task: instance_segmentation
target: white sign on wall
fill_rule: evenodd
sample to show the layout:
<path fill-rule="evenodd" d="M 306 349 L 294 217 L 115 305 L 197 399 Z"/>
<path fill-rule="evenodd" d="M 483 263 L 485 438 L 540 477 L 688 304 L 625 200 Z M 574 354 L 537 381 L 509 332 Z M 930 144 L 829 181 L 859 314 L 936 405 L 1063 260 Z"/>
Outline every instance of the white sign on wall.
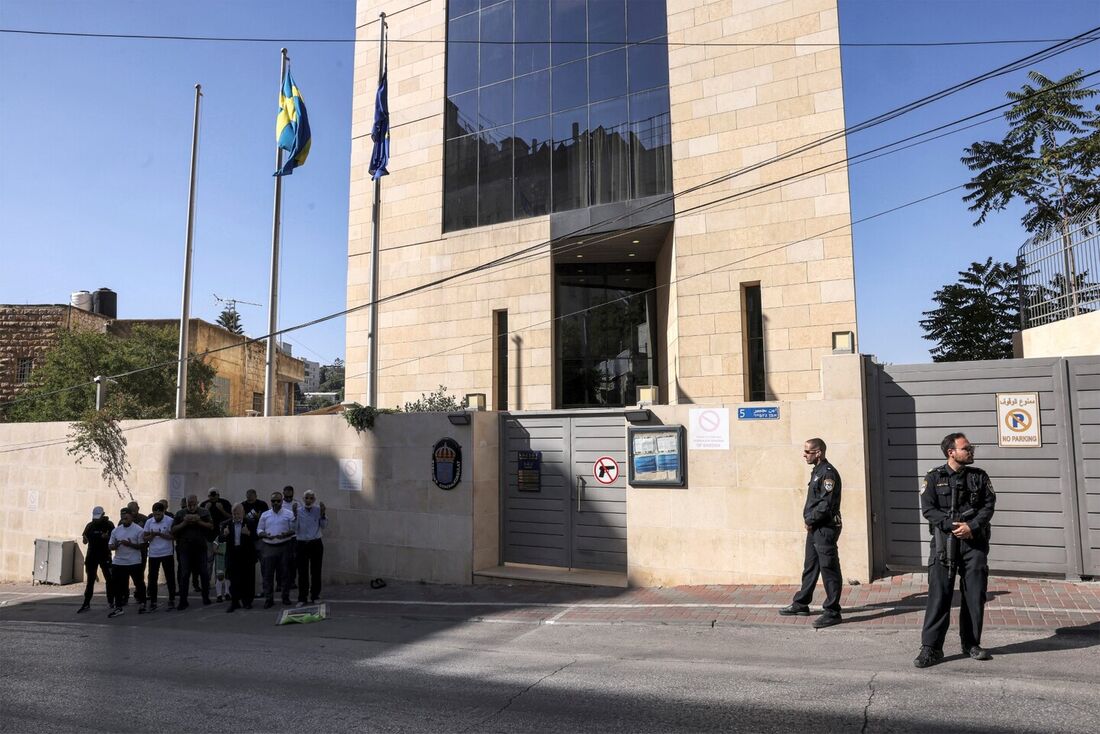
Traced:
<path fill-rule="evenodd" d="M 186 491 L 186 475 L 182 474 L 168 474 L 168 490 L 169 510 L 174 512 L 176 508 L 179 508 Z"/>
<path fill-rule="evenodd" d="M 342 491 L 361 492 L 363 484 L 363 464 L 362 459 L 339 459 L 339 489 Z"/>
<path fill-rule="evenodd" d="M 689 410 L 689 449 L 696 450 L 729 450 L 729 408 L 700 408 Z"/>
<path fill-rule="evenodd" d="M 1039 396 L 1036 391 L 1026 393 L 1000 393 L 996 395 L 997 407 L 998 447 L 1042 447 Z"/>
<path fill-rule="evenodd" d="M 27 490 L 27 510 L 31 512 L 37 512 L 39 508 L 39 490 Z"/>

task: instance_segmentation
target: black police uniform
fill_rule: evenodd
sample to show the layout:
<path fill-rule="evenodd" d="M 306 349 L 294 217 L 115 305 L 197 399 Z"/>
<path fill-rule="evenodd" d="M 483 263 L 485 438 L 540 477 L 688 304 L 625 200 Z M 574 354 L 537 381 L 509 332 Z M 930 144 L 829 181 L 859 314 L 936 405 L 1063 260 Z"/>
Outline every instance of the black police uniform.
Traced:
<path fill-rule="evenodd" d="M 87 538 L 87 548 L 85 556 L 85 570 L 86 584 L 84 596 L 84 606 L 90 605 L 97 576 L 97 570 L 102 573 L 109 606 L 114 607 L 113 583 L 111 577 L 111 552 L 108 546 L 111 533 L 116 526 L 105 516 L 90 521 L 84 528 L 83 537 Z"/>
<path fill-rule="evenodd" d="M 801 588 L 792 601 L 798 605 L 809 605 L 819 576 L 823 578 L 826 594 L 823 608 L 827 614 L 839 616 L 842 579 L 837 544 L 841 531 L 841 478 L 835 467 L 823 459 L 814 468 L 811 474 L 804 511 L 804 522 L 810 528 L 807 533 L 804 568 Z"/>
<path fill-rule="evenodd" d="M 963 465 L 956 473 L 946 464 L 927 472 L 920 495 L 921 510 L 932 533 L 928 578 L 929 583 L 926 613 L 922 633 L 922 645 L 942 651 L 950 620 L 951 605 L 956 575 L 960 576 L 961 599 L 959 633 L 964 651 L 980 645 L 988 576 L 987 557 L 990 539 L 990 522 L 994 513 L 996 498 L 989 476 L 983 470 Z M 953 491 L 956 497 L 956 510 L 959 520 L 968 524 L 973 534 L 972 539 L 955 539 L 954 568 L 948 568 L 947 549 L 953 527 L 950 512 Z"/>

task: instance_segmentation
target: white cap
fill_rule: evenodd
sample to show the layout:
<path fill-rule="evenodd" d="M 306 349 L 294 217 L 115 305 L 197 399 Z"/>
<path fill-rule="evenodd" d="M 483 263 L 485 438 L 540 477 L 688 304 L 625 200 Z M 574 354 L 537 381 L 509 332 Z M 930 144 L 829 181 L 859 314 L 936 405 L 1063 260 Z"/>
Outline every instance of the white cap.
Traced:
<path fill-rule="evenodd" d="M 92 519 L 100 519 L 105 513 L 104 509 L 100 506 L 95 506 L 92 511 Z"/>

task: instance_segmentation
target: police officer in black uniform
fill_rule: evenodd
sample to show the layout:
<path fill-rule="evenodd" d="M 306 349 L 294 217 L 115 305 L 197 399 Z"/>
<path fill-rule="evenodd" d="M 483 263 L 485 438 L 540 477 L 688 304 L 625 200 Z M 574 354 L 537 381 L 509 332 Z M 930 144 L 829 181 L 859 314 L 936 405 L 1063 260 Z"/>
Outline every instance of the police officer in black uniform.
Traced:
<path fill-rule="evenodd" d="M 822 615 L 812 623 L 815 628 L 829 627 L 841 623 L 840 599 L 842 580 L 837 544 L 841 531 L 841 478 L 835 467 L 826 460 L 826 444 L 821 438 L 812 438 L 804 444 L 803 455 L 806 462 L 814 467 L 811 473 L 803 516 L 807 534 L 805 549 L 805 558 L 801 589 L 794 596 L 793 603 L 778 612 L 784 616 L 798 615 L 807 617 L 810 613 L 809 606 L 819 575 L 823 578 L 826 594 Z"/>
<path fill-rule="evenodd" d="M 950 433 L 942 440 L 941 448 L 948 462 L 927 473 L 920 495 L 921 510 L 933 533 L 929 563 L 927 608 L 922 633 L 922 647 L 913 665 L 923 669 L 944 659 L 943 646 L 950 622 L 950 613 L 956 575 L 960 577 L 961 600 L 959 630 L 963 654 L 977 660 L 990 660 L 992 655 L 980 646 L 988 577 L 987 557 L 990 538 L 990 523 L 997 499 L 987 472 L 972 467 L 975 448 L 963 433 Z"/>

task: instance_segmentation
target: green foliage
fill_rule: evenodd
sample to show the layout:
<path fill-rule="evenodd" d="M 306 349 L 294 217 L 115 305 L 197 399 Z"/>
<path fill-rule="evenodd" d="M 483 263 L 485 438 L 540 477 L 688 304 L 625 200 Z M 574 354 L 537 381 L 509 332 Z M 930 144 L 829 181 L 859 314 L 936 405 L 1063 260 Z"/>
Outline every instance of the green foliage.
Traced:
<path fill-rule="evenodd" d="M 1100 187 L 1097 180 L 1100 169 L 1100 106 L 1089 108 L 1083 103 L 1098 95 L 1096 90 L 1081 88 L 1082 71 L 1078 70 L 1055 82 L 1035 70 L 1028 73 L 1033 84 L 1025 84 L 1020 90 L 1007 93 L 1007 98 L 1015 103 L 1004 113 L 1010 129 L 1001 141 L 979 141 L 967 148 L 961 161 L 977 175 L 966 185 L 968 192 L 963 198 L 979 216 L 974 225 L 982 224 L 989 213 L 1004 210 L 1013 200 L 1020 199 L 1029 207 L 1021 221 L 1027 232 L 1044 232 L 1063 225 L 1067 218 L 1100 202 Z"/>
<path fill-rule="evenodd" d="M 48 421 L 78 421 L 95 408 L 95 386 L 90 382 L 98 375 L 119 375 L 155 364 L 170 363 L 164 366 L 122 376 L 106 385 L 106 409 L 115 419 L 152 419 L 173 417 L 175 412 L 175 386 L 177 370 L 178 334 L 176 328 L 136 325 L 127 337 L 83 331 L 61 332 L 58 343 L 34 370 L 28 390 L 18 396 L 21 400 L 5 410 L 3 419 L 21 422 Z M 225 415 L 224 410 L 215 402 L 213 390 L 214 367 L 196 359 L 190 361 L 188 373 L 188 417 L 216 417 Z M 63 389 L 82 382 L 90 383 L 74 390 Z"/>
<path fill-rule="evenodd" d="M 408 413 L 441 412 L 447 412 L 461 410 L 466 407 L 466 400 L 458 401 L 455 397 L 448 394 L 446 386 L 440 385 L 436 391 L 429 395 L 422 394 L 419 400 L 405 403 L 404 411 Z"/>
<path fill-rule="evenodd" d="M 344 397 L 345 381 L 345 367 L 344 362 L 338 358 L 330 365 L 325 365 L 320 368 L 320 382 L 318 392 L 334 392 L 338 393 L 338 401 L 342 401 Z"/>
<path fill-rule="evenodd" d="M 81 420 L 73 423 L 68 435 L 69 445 L 66 450 L 68 454 L 75 456 L 78 464 L 88 460 L 101 465 L 101 475 L 105 482 L 117 492 L 120 498 L 125 498 L 121 489 L 125 489 L 129 499 L 133 499 L 125 479 L 130 467 L 126 454 L 127 441 L 123 435 L 117 419 L 108 411 L 97 411 L 93 409 L 86 412 Z"/>
<path fill-rule="evenodd" d="M 394 409 L 388 409 L 384 408 L 378 409 L 371 406 L 364 406 L 357 403 L 353 403 L 346 407 L 343 414 L 345 419 L 349 426 L 354 427 L 358 434 L 365 430 L 373 429 L 376 417 L 383 414 L 395 414 L 401 411 Z"/>
<path fill-rule="evenodd" d="M 243 326 L 241 325 L 239 313 L 231 306 L 226 306 L 222 311 L 217 319 L 216 323 L 226 329 L 236 334 L 240 335 L 244 334 Z"/>
<path fill-rule="evenodd" d="M 975 360 L 1007 359 L 1012 357 L 1012 333 L 1019 329 L 1018 266 L 1007 262 L 995 262 L 988 257 L 985 263 L 972 262 L 968 270 L 959 272 L 959 282 L 946 285 L 934 293 L 933 300 L 939 307 L 925 312 L 920 324 L 925 333 L 923 338 L 937 343 L 930 351 L 935 362 Z"/>

